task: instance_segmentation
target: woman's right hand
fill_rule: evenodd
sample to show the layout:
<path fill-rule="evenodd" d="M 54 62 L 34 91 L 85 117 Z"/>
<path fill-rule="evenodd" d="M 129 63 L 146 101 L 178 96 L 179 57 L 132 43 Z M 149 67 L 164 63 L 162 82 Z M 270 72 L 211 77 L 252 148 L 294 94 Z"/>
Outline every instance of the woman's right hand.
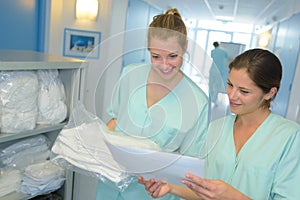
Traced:
<path fill-rule="evenodd" d="M 113 131 L 115 130 L 116 124 L 116 120 L 118 119 L 114 118 L 113 118 L 109 121 L 108 121 L 106 125 L 107 125 L 108 130 Z"/>
<path fill-rule="evenodd" d="M 164 196 L 171 191 L 171 188 L 169 184 L 168 183 L 160 182 L 162 181 L 157 181 L 152 178 L 148 180 L 145 180 L 141 175 L 140 177 L 139 175 L 138 180 L 139 183 L 144 185 L 149 195 L 154 198 L 158 198 Z"/>

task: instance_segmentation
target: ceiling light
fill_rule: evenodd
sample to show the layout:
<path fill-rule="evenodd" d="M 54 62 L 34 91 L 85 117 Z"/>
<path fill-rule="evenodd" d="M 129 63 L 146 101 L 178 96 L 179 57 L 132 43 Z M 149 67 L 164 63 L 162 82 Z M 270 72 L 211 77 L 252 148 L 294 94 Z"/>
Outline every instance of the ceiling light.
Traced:
<path fill-rule="evenodd" d="M 215 16 L 216 21 L 217 20 L 224 21 L 233 21 L 234 19 L 234 17 L 228 16 Z"/>

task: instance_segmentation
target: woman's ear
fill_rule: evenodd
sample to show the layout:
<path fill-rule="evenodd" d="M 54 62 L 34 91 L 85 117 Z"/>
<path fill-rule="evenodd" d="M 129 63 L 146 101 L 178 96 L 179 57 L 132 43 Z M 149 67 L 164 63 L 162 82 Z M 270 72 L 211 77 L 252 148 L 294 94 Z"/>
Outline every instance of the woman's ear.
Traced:
<path fill-rule="evenodd" d="M 276 94 L 277 92 L 277 88 L 276 87 L 272 87 L 268 93 L 266 95 L 265 99 L 268 100 L 272 99 Z"/>
<path fill-rule="evenodd" d="M 186 40 L 186 43 L 184 49 L 185 47 L 184 52 L 188 51 L 187 50 L 188 46 L 188 40 Z"/>

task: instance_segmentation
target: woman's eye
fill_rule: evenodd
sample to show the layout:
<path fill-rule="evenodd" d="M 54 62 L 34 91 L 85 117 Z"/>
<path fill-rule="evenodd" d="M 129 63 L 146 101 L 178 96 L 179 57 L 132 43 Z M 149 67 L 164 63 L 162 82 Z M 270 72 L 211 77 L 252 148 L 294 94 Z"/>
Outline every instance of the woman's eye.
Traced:
<path fill-rule="evenodd" d="M 233 85 L 229 82 L 227 82 L 227 86 L 229 87 L 233 87 Z"/>
<path fill-rule="evenodd" d="M 173 54 L 173 55 L 168 56 L 171 58 L 177 58 L 179 56 L 177 54 Z"/>
<path fill-rule="evenodd" d="M 241 90 L 241 93 L 246 94 L 250 93 L 248 92 L 250 91 Z"/>
<path fill-rule="evenodd" d="M 158 59 L 160 57 L 157 55 L 152 55 L 153 60 L 154 59 Z"/>

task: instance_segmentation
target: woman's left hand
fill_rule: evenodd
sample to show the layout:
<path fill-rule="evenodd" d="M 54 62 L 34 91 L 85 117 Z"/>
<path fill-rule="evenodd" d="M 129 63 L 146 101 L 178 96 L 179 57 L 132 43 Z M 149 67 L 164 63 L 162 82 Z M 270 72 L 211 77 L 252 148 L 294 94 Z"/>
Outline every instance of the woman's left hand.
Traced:
<path fill-rule="evenodd" d="M 171 189 L 168 183 L 162 183 L 164 182 L 154 180 L 153 178 L 149 180 L 145 180 L 141 175 L 140 177 L 139 175 L 138 180 L 139 183 L 144 185 L 148 193 L 151 197 L 156 198 L 164 196 L 168 193 L 169 193 Z"/>
<path fill-rule="evenodd" d="M 187 174 L 186 177 L 188 178 L 181 181 L 188 187 L 199 196 L 203 199 L 208 200 L 230 200 L 237 199 L 241 200 L 245 199 L 249 200 L 251 198 L 249 198 L 233 187 L 229 184 L 221 180 L 214 180 L 204 179 L 197 176 L 191 174 Z"/>

